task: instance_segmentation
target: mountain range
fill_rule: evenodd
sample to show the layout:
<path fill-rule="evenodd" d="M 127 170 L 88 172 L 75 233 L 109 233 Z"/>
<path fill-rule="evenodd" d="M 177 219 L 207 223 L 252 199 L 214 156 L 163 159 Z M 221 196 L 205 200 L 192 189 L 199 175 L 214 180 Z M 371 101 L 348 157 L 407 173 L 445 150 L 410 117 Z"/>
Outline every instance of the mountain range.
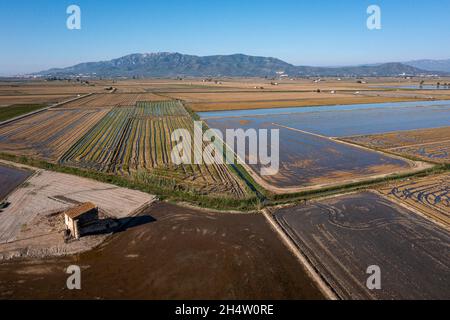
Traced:
<path fill-rule="evenodd" d="M 108 77 L 112 78 L 119 77 L 212 77 L 272 77 L 284 74 L 290 77 L 311 76 L 336 76 L 340 77 L 353 76 L 387 76 L 410 75 L 429 75 L 433 74 L 444 75 L 450 74 L 450 60 L 442 61 L 426 60 L 414 61 L 407 63 L 388 63 L 373 65 L 338 67 L 322 67 L 296 66 L 276 58 L 252 56 L 241 54 L 205 56 L 203 57 L 178 53 L 163 53 L 132 54 L 108 61 L 82 63 L 69 67 L 46 70 L 35 74 L 46 77 L 74 77 L 82 75 L 92 77 Z"/>
<path fill-rule="evenodd" d="M 406 62 L 405 64 L 421 69 L 425 70 L 434 71 L 438 71 L 443 72 L 450 73 L 450 59 L 445 59 L 447 60 L 417 60 Z"/>

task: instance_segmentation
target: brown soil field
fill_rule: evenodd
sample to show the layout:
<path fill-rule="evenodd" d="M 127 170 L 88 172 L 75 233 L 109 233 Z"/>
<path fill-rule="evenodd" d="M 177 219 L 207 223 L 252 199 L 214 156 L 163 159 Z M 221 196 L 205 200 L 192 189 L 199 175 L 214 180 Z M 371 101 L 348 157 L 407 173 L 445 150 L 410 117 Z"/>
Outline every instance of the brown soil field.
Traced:
<path fill-rule="evenodd" d="M 362 97 L 361 95 L 349 97 L 340 97 L 337 95 L 332 95 L 331 97 L 325 98 L 308 98 L 300 100 L 284 100 L 262 101 L 234 102 L 236 101 L 216 103 L 215 102 L 201 103 L 188 103 L 188 106 L 193 110 L 199 112 L 211 111 L 232 110 L 258 109 L 269 108 L 300 107 L 332 105 L 340 105 L 372 103 L 399 102 L 418 101 L 424 99 L 389 97 Z"/>
<path fill-rule="evenodd" d="M 341 299 L 450 299 L 450 293 L 450 257 L 448 253 L 450 242 L 450 233 L 424 218 L 374 193 L 365 192 L 329 198 L 308 204 L 282 208 L 275 211 L 274 216 L 287 233 L 294 241 L 302 253 L 307 256 L 325 280 Z M 368 266 L 377 265 L 381 271 L 381 290 L 369 290 L 365 283 L 371 274 L 367 274 Z"/>
<path fill-rule="evenodd" d="M 323 299 L 320 293 L 296 259 L 282 243 L 261 214 L 241 214 L 217 213 L 186 208 L 163 203 L 156 203 L 141 215 L 150 222 L 135 226 L 129 226 L 128 230 L 114 235 L 99 247 L 89 252 L 67 257 L 42 260 L 29 260 L 0 263 L 0 298 L 7 299 L 94 299 L 283 299 Z M 68 275 L 64 272 L 68 266 L 74 264 L 82 267 L 82 290 L 65 290 Z"/>
<path fill-rule="evenodd" d="M 227 92 L 219 93 L 215 92 L 211 93 L 174 93 L 170 95 L 177 99 L 183 100 L 189 103 L 224 103 L 231 102 L 229 103 L 268 101 L 266 102 L 279 101 L 286 101 L 321 98 L 321 99 L 341 97 L 354 97 L 350 94 L 338 94 L 310 92 L 273 92 L 267 91 L 265 92 Z"/>
<path fill-rule="evenodd" d="M 402 155 L 406 155 L 430 161 L 441 163 L 450 163 L 450 127 L 437 128 L 418 130 L 392 132 L 384 134 L 372 135 L 366 135 L 343 138 L 343 140 L 373 148 L 385 150 Z"/>
<path fill-rule="evenodd" d="M 393 183 L 387 185 L 379 189 L 382 194 L 399 203 L 407 206 L 413 210 L 422 214 L 441 224 L 450 230 L 450 173 L 418 179 L 409 179 L 405 181 Z"/>
<path fill-rule="evenodd" d="M 108 113 L 109 108 L 80 108 L 78 109 L 57 108 L 47 110 L 0 127 L 0 151 L 20 155 L 32 156 L 55 162 L 73 144 Z"/>

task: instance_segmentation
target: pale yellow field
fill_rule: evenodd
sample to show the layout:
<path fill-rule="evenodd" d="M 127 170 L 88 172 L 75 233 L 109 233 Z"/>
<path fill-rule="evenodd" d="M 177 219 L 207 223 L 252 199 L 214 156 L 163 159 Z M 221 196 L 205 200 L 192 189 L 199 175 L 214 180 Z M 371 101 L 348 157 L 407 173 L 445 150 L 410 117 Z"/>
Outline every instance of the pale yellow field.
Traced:
<path fill-rule="evenodd" d="M 430 218 L 440 223 L 450 229 L 450 198 L 448 194 L 448 191 L 450 187 L 450 174 L 446 173 L 440 175 L 417 179 L 410 179 L 403 181 L 389 184 L 379 189 L 381 193 L 394 200 L 409 207 Z"/>
<path fill-rule="evenodd" d="M 375 135 L 366 135 L 349 137 L 342 139 L 350 142 L 360 144 L 372 148 L 377 148 L 401 155 L 414 157 L 429 161 L 440 163 L 450 163 L 450 127 L 445 127 L 441 128 L 437 128 L 406 131 L 401 131 Z"/>

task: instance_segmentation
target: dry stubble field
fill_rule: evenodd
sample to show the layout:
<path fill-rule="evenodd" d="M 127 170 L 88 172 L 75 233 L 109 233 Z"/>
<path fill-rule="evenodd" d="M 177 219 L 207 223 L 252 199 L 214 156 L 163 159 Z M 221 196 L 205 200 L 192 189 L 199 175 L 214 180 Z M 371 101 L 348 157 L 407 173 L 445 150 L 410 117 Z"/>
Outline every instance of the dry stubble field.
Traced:
<path fill-rule="evenodd" d="M 400 131 L 383 134 L 373 135 L 366 135 L 350 137 L 342 139 L 350 142 L 395 153 L 401 155 L 410 156 L 428 161 L 440 163 L 450 163 L 450 127 L 437 128 L 407 131 Z"/>
<path fill-rule="evenodd" d="M 404 181 L 391 183 L 379 189 L 381 193 L 396 202 L 403 204 L 417 212 L 426 216 L 440 223 L 445 226 L 450 230 L 450 173 L 432 176 L 424 178 L 416 179 L 409 179 Z"/>

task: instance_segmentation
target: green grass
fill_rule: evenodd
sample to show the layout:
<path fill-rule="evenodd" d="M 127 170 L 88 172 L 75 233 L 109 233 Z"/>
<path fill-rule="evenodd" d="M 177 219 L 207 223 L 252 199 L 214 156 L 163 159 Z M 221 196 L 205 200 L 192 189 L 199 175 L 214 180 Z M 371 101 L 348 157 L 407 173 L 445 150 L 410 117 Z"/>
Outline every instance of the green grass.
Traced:
<path fill-rule="evenodd" d="M 46 107 L 46 105 L 38 104 L 16 104 L 18 105 L 13 105 L 5 107 L 0 107 L 0 122 L 8 120 L 16 117 L 22 115 L 41 109 Z"/>
<path fill-rule="evenodd" d="M 291 194 L 271 194 L 265 191 L 263 198 L 255 196 L 251 196 L 245 199 L 236 199 L 225 197 L 212 196 L 205 194 L 200 194 L 188 189 L 184 189 L 174 181 L 170 181 L 154 175 L 142 175 L 133 179 L 129 179 L 120 176 L 94 171 L 64 166 L 22 156 L 16 156 L 4 153 L 0 153 L 0 159 L 6 160 L 52 171 L 70 174 L 92 179 L 102 182 L 113 184 L 122 187 L 141 191 L 156 195 L 162 200 L 166 200 L 174 202 L 184 202 L 201 207 L 222 210 L 229 210 L 252 211 L 260 209 L 263 207 L 289 203 L 294 203 L 305 200 L 336 194 L 354 191 L 360 191 L 375 187 L 384 183 L 403 179 L 416 177 L 418 178 L 450 171 L 450 164 L 439 165 L 435 167 L 417 173 L 398 175 L 367 181 L 322 189 Z M 246 169 L 240 168 L 235 168 L 241 171 Z"/>

